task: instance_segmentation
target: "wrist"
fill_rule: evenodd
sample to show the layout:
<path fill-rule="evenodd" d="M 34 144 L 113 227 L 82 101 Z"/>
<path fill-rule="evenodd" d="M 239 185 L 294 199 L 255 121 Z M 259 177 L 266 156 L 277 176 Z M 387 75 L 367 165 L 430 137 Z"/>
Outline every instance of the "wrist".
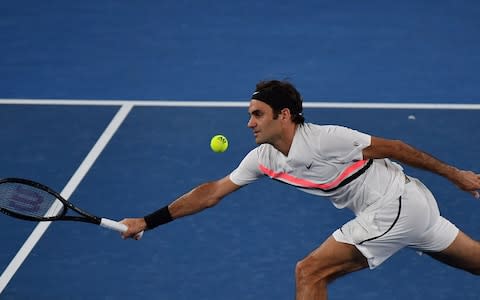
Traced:
<path fill-rule="evenodd" d="M 144 218 L 147 229 L 152 229 L 159 226 L 170 222 L 174 220 L 173 219 L 167 206 L 164 207 L 152 213 L 145 216 Z"/>
<path fill-rule="evenodd" d="M 460 176 L 461 178 L 461 170 L 455 167 L 449 166 L 444 172 L 442 175 L 448 179 L 455 182 L 456 181 L 457 181 Z"/>

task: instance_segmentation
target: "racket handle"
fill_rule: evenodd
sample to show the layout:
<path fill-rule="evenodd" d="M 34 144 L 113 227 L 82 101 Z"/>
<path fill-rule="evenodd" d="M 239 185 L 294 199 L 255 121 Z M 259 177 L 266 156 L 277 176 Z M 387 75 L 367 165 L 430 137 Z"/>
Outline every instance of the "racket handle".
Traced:
<path fill-rule="evenodd" d="M 128 227 L 124 224 L 110 219 L 104 218 L 102 218 L 101 221 L 100 226 L 122 233 L 127 231 L 128 229 Z M 141 238 L 142 237 L 144 232 L 142 231 L 135 235 L 135 237 L 137 240 Z"/>

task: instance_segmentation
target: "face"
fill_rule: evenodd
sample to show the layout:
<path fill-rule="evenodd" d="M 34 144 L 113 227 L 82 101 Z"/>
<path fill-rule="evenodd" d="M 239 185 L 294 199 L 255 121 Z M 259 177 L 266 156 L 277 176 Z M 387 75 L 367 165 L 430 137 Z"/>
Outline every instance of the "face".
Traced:
<path fill-rule="evenodd" d="M 248 111 L 250 117 L 247 126 L 253 130 L 254 137 L 257 144 L 265 144 L 263 143 L 273 144 L 281 138 L 282 134 L 282 126 L 280 118 L 274 119 L 274 115 L 273 110 L 269 105 L 261 101 L 252 99 L 249 106 Z"/>

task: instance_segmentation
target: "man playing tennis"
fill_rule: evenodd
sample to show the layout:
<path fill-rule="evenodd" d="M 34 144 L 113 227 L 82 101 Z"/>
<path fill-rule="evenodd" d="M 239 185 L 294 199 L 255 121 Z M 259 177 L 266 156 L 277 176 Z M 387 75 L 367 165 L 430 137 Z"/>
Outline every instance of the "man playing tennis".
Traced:
<path fill-rule="evenodd" d="M 199 212 L 216 204 L 225 196 L 265 175 L 293 186 L 305 192 L 329 198 L 337 208 L 350 208 L 356 217 L 339 228 L 315 250 L 296 264 L 296 299 L 327 299 L 327 284 L 342 275 L 366 268 L 375 268 L 403 247 L 410 247 L 423 252 L 444 263 L 476 275 L 480 275 L 480 243 L 473 240 L 440 215 L 436 200 L 427 188 L 417 179 L 405 175 L 401 166 L 390 159 L 436 173 L 447 178 L 461 189 L 472 193 L 475 198 L 480 198 L 480 176 L 474 172 L 461 170 L 446 164 L 398 140 L 389 140 L 372 136 L 342 126 L 322 126 L 304 122 L 302 111 L 302 98 L 294 86 L 286 81 L 259 81 L 250 101 L 248 111 L 250 116 L 248 127 L 252 129 L 258 147 L 252 150 L 232 173 L 219 180 L 202 184 L 177 199 L 170 204 L 143 218 L 125 219 L 121 221 L 128 226 L 129 230 L 121 235 L 125 238 L 133 237 L 139 232 L 156 227 L 181 217 Z"/>

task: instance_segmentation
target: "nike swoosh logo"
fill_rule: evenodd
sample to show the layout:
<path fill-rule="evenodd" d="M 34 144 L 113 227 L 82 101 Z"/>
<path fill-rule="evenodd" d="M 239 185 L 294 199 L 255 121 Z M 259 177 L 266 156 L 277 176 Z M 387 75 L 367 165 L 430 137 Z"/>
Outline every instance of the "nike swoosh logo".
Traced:
<path fill-rule="evenodd" d="M 309 163 L 311 164 L 306 165 L 306 168 L 309 169 L 310 169 L 313 164 L 313 162 Z"/>

